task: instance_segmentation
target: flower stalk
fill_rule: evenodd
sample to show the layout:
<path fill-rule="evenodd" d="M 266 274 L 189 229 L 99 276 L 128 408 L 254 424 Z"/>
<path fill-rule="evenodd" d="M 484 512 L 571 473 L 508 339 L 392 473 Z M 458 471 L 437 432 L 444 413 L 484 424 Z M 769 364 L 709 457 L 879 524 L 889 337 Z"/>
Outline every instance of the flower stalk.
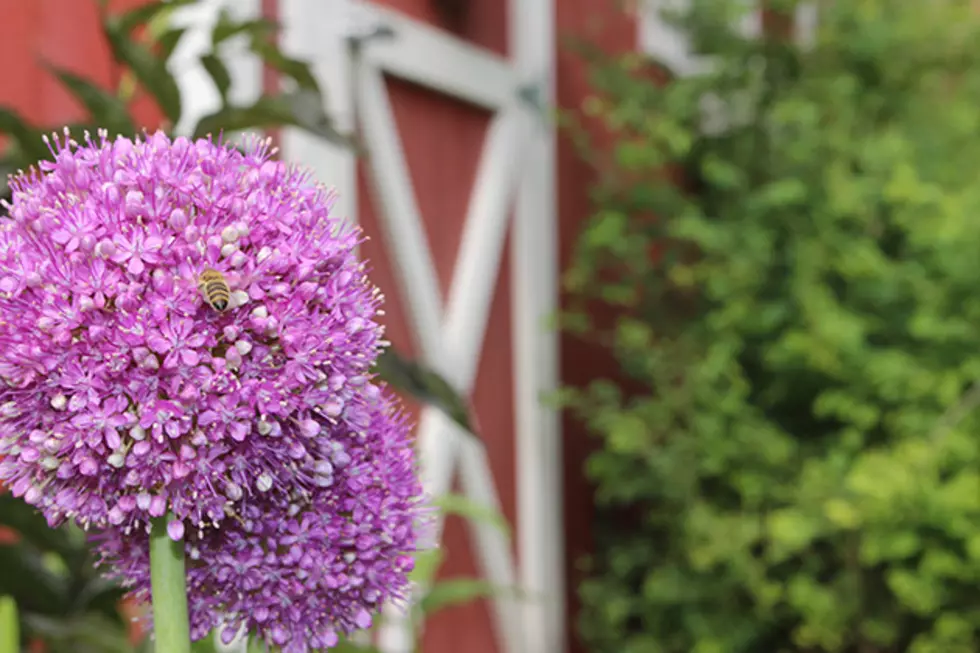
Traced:
<path fill-rule="evenodd" d="M 187 595 L 186 591 L 184 549 L 183 540 L 175 541 L 168 534 L 167 521 L 173 517 L 169 516 L 153 520 L 150 538 L 150 566 L 153 616 L 156 653 L 190 653 L 190 638 Z"/>

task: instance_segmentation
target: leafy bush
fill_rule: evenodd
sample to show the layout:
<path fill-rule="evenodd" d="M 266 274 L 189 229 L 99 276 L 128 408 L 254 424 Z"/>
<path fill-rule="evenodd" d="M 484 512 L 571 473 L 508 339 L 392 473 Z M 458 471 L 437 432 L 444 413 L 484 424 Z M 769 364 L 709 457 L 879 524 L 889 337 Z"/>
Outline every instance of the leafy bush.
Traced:
<path fill-rule="evenodd" d="M 677 21 L 718 60 L 710 72 L 657 86 L 635 58 L 594 61 L 596 96 L 585 106 L 615 138 L 595 207 L 565 281 L 579 303 L 565 318 L 569 328 L 607 344 L 619 360 L 622 375 L 569 393 L 602 447 L 587 463 L 605 518 L 591 578 L 581 589 L 585 608 L 580 627 L 596 653 L 965 652 L 980 648 L 980 185 L 980 19 L 965 1 L 908 0 L 823 3 L 816 45 L 804 51 L 782 35 L 747 41 L 723 25 L 735 11 L 736 0 L 694 0 L 694 9 Z M 618 308 L 614 325 L 593 324 L 587 309 L 596 300 Z M 715 129 L 704 130 L 706 98 L 713 100 Z"/>

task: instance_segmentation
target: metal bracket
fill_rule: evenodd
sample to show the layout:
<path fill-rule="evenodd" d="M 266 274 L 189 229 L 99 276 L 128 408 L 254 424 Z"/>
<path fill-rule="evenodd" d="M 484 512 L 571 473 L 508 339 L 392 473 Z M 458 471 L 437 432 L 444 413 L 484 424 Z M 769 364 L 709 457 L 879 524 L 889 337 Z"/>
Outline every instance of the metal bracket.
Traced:
<path fill-rule="evenodd" d="M 516 91 L 517 98 L 521 104 L 533 114 L 536 122 L 540 124 L 547 125 L 549 116 L 549 107 L 545 97 L 544 86 L 543 82 L 528 82 L 519 86 Z"/>
<path fill-rule="evenodd" d="M 396 34 L 395 30 L 388 24 L 379 19 L 375 13 L 363 6 L 351 12 L 348 22 L 346 39 L 350 48 L 356 51 L 371 41 L 381 39 L 381 40 L 394 38 Z"/>

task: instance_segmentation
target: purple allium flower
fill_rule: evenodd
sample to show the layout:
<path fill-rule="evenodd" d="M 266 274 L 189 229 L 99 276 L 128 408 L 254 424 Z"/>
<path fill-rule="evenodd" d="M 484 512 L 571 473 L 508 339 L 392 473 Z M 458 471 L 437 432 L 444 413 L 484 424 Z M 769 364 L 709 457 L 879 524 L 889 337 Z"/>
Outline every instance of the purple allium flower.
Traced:
<path fill-rule="evenodd" d="M 314 437 L 307 447 L 319 461 L 311 466 L 282 469 L 265 492 L 257 491 L 235 503 L 232 517 L 217 528 L 186 530 L 188 598 L 193 639 L 199 639 L 216 628 L 228 642 L 242 626 L 288 653 L 331 647 L 339 636 L 371 625 L 373 615 L 386 600 L 405 601 L 420 517 L 419 488 L 406 420 L 374 385 L 366 385 L 366 392 L 354 395 L 347 404 L 348 418 L 337 425 L 321 420 L 331 437 Z M 150 599 L 148 537 L 142 529 L 127 538 L 117 528 L 95 535 L 100 563 L 139 599 Z"/>
<path fill-rule="evenodd" d="M 243 151 L 209 140 L 168 139 L 162 132 L 137 140 L 86 137 L 80 146 L 66 135 L 52 144 L 53 161 L 13 180 L 9 219 L 0 219 L 0 457 L 0 479 L 55 524 L 67 519 L 102 532 L 103 553 L 129 585 L 148 588 L 145 536 L 151 518 L 173 513 L 167 532 L 198 557 L 189 577 L 195 632 L 213 625 L 214 608 L 247 620 L 275 642 L 301 636 L 312 647 L 329 640 L 329 633 L 363 624 L 378 601 L 404 593 L 405 571 L 418 534 L 411 522 L 424 512 L 407 425 L 371 378 L 370 369 L 384 343 L 378 322 L 380 296 L 354 252 L 362 235 L 331 214 L 332 195 L 301 172 L 271 158 L 268 142 L 255 141 Z M 205 303 L 197 282 L 207 267 L 224 274 L 232 293 L 228 308 L 221 313 Z M 142 538 L 143 546 L 122 545 L 125 537 Z"/>

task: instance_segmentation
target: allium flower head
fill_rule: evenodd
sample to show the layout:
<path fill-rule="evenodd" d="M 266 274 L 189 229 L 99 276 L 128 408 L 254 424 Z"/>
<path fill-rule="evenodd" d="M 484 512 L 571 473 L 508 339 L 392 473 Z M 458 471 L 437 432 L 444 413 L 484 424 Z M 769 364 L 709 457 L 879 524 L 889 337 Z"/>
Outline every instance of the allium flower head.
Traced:
<path fill-rule="evenodd" d="M 386 600 L 405 600 L 420 514 L 418 499 L 420 491 L 405 422 L 388 400 L 375 391 L 355 395 L 347 406 L 351 419 L 328 438 L 315 438 L 315 482 L 290 488 L 281 483 L 235 505 L 236 514 L 220 527 L 186 533 L 188 597 L 193 640 L 216 629 L 227 644 L 242 627 L 289 653 L 333 647 L 340 635 L 371 626 L 373 615 Z M 126 538 L 114 529 L 97 535 L 100 562 L 141 600 L 150 598 L 148 536 L 141 530 Z"/>
<path fill-rule="evenodd" d="M 379 602 L 403 594 L 422 504 L 407 424 L 369 373 L 383 343 L 378 317 L 380 297 L 354 253 L 361 235 L 330 213 L 332 197 L 304 173 L 272 159 L 267 142 L 255 141 L 243 151 L 209 140 L 170 139 L 160 132 L 141 140 L 96 138 L 77 144 L 67 134 L 51 143 L 54 161 L 12 180 L 13 198 L 0 222 L 0 457 L 0 479 L 55 524 L 67 519 L 101 531 L 101 552 L 127 584 L 142 592 L 149 588 L 146 537 L 151 519 L 172 512 L 167 532 L 190 553 L 189 598 L 197 637 L 222 619 L 244 624 L 293 650 L 329 645 L 337 632 L 364 625 Z M 197 282 L 206 268 L 222 273 L 231 290 L 228 308 L 219 312 L 205 301 Z"/>

